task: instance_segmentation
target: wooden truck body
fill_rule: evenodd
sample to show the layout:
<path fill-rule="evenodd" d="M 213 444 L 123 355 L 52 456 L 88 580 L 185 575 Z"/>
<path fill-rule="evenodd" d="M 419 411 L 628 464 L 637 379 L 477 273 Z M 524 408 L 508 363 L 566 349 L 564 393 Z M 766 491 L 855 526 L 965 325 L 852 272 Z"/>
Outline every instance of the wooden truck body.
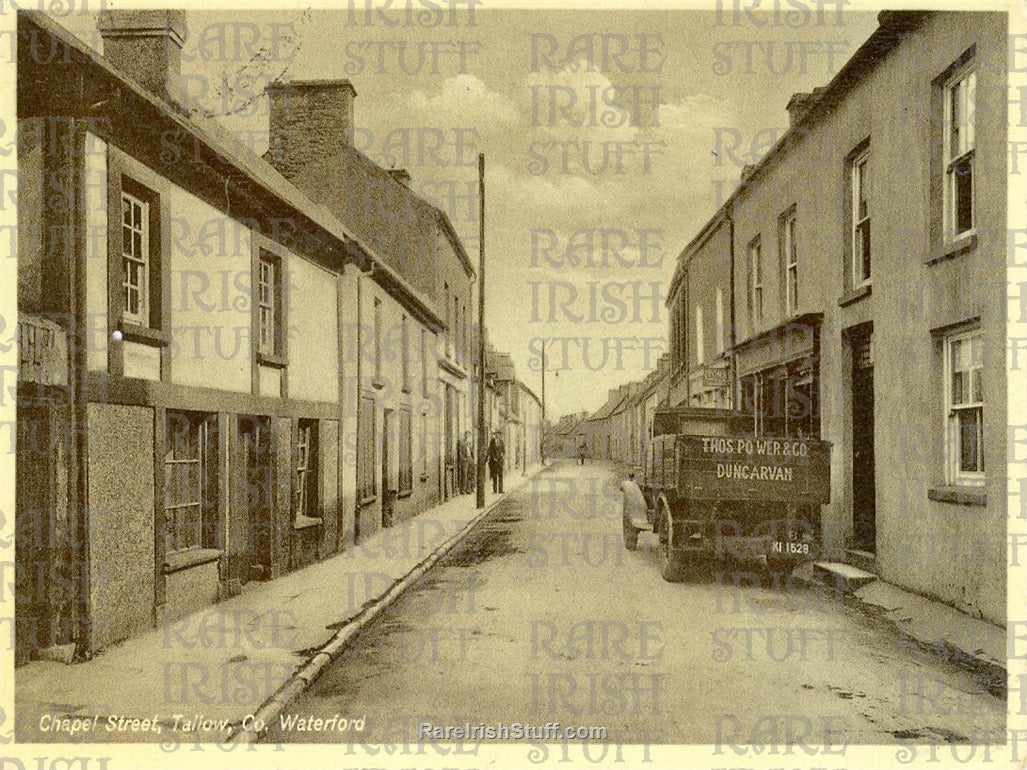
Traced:
<path fill-rule="evenodd" d="M 651 530 L 659 535 L 661 570 L 667 580 L 678 579 L 688 565 L 712 559 L 765 557 L 772 566 L 789 567 L 799 560 L 814 558 L 820 550 L 820 506 L 830 501 L 830 443 L 811 438 L 758 436 L 744 430 L 753 424 L 751 416 L 711 409 L 677 408 L 658 411 L 653 426 L 656 434 L 648 444 L 642 478 L 636 481 L 645 503 L 645 520 L 625 504 L 624 525 L 625 546 L 635 548 L 638 531 Z"/>

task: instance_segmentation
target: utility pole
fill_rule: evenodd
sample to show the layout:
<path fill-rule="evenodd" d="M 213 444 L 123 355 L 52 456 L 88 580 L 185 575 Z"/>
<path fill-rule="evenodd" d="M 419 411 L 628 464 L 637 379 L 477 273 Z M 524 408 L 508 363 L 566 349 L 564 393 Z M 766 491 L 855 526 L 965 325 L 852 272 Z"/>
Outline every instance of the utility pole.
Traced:
<path fill-rule="evenodd" d="M 478 366 L 477 433 L 476 508 L 483 509 L 485 505 L 485 471 L 486 449 L 485 401 L 486 348 L 485 343 L 485 268 L 484 245 L 485 235 L 484 224 L 485 182 L 484 178 L 485 162 L 484 154 L 479 152 L 478 159 L 479 181 L 479 267 L 478 340 Z"/>
<path fill-rule="evenodd" d="M 542 339 L 541 366 L 541 405 L 540 448 L 540 457 L 543 465 L 545 462 L 546 415 L 545 398 L 545 371 L 546 367 L 545 350 L 546 339 Z"/>

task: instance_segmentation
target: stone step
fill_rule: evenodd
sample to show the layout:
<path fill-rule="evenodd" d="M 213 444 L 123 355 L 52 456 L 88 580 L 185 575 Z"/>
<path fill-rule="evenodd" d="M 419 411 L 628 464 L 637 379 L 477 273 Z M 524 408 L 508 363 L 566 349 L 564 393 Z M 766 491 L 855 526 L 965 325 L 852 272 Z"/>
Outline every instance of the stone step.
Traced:
<path fill-rule="evenodd" d="M 637 529 L 641 531 L 652 531 L 652 524 L 646 519 L 632 518 L 632 525 Z"/>
<path fill-rule="evenodd" d="M 880 575 L 876 564 L 876 558 L 875 554 L 864 550 L 856 549 L 847 549 L 845 553 L 845 562 L 857 568 L 876 575 Z"/>
<path fill-rule="evenodd" d="M 852 593 L 865 585 L 878 579 L 877 575 L 848 564 L 837 562 L 823 562 L 814 562 L 813 574 L 817 581 L 825 585 L 837 588 L 845 593 Z"/>

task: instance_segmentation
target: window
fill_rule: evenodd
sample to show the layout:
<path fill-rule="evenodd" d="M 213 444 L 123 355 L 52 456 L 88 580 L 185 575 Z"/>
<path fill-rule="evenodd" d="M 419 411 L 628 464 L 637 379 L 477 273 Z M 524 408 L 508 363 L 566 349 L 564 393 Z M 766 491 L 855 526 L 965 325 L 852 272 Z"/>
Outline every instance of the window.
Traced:
<path fill-rule="evenodd" d="M 445 347 L 445 353 L 447 357 L 451 355 L 451 341 L 453 326 L 453 320 L 450 315 L 449 294 L 449 287 L 447 282 L 444 282 L 444 293 L 443 302 L 446 314 Z"/>
<path fill-rule="evenodd" d="M 409 326 L 407 317 L 404 314 L 401 319 L 401 363 L 402 389 L 404 393 L 409 393 L 411 389 L 409 344 Z"/>
<path fill-rule="evenodd" d="M 293 521 L 298 522 L 315 519 L 320 520 L 318 500 L 318 482 L 317 478 L 318 462 L 317 456 L 318 434 L 318 425 L 316 419 L 302 419 L 298 421 L 296 452 L 296 488 L 294 500 Z"/>
<path fill-rule="evenodd" d="M 421 460 L 422 458 L 421 477 L 422 481 L 426 481 L 428 476 L 428 415 L 423 413 L 421 421 Z"/>
<path fill-rule="evenodd" d="M 705 360 L 704 351 L 704 340 L 703 315 L 702 306 L 697 304 L 695 308 L 696 326 L 695 332 L 696 336 L 696 364 L 703 364 Z"/>
<path fill-rule="evenodd" d="M 258 352 L 263 356 L 273 357 L 281 354 L 281 307 L 279 287 L 280 275 L 280 259 L 262 251 L 258 261 L 258 291 L 257 296 Z"/>
<path fill-rule="evenodd" d="M 944 91 L 944 111 L 945 226 L 946 240 L 952 240 L 974 229 L 974 165 L 975 143 L 975 101 L 976 73 L 972 66 L 964 66 L 946 83 Z"/>
<path fill-rule="evenodd" d="M 399 484 L 398 491 L 400 495 L 411 492 L 413 487 L 412 424 L 412 416 L 409 408 L 400 409 L 399 416 L 398 448 L 399 454 Z"/>
<path fill-rule="evenodd" d="M 793 315 L 798 309 L 798 291 L 799 287 L 797 247 L 796 238 L 796 218 L 794 209 L 781 219 L 781 249 L 785 283 L 785 315 Z"/>
<path fill-rule="evenodd" d="M 983 387 L 982 378 L 983 338 L 979 330 L 948 336 L 945 341 L 945 360 L 947 409 L 948 477 L 949 483 L 980 485 L 984 484 L 983 427 Z"/>
<path fill-rule="evenodd" d="M 718 356 L 722 355 L 725 351 L 724 328 L 724 314 L 723 293 L 722 288 L 717 287 L 715 297 L 715 308 L 716 312 L 715 325 L 715 351 Z"/>
<path fill-rule="evenodd" d="M 214 444 L 215 440 L 214 416 L 188 412 L 167 411 L 165 421 L 164 489 L 165 541 L 167 553 L 213 545 L 212 511 L 209 503 L 216 497 L 208 491 L 215 480 L 217 456 Z"/>
<path fill-rule="evenodd" d="M 357 449 L 358 459 L 357 498 L 362 503 L 371 502 L 377 495 L 377 487 L 375 474 L 376 460 L 376 418 L 375 401 L 373 396 L 363 395 L 360 401 L 358 445 Z"/>
<path fill-rule="evenodd" d="M 376 298 L 373 301 L 373 321 L 374 343 L 374 375 L 376 380 L 380 380 L 382 375 L 382 304 L 380 299 Z"/>
<path fill-rule="evenodd" d="M 460 311 L 459 298 L 455 295 L 453 298 L 454 323 L 454 327 L 453 331 L 455 352 L 454 353 L 455 358 L 459 363 L 462 359 L 462 349 L 461 330 Z"/>
<path fill-rule="evenodd" d="M 869 162 L 869 150 L 864 150 L 851 163 L 851 199 L 852 203 L 851 220 L 852 286 L 857 289 L 871 282 L 870 218 L 868 202 L 870 185 Z"/>
<path fill-rule="evenodd" d="M 149 295 L 151 262 L 150 257 L 150 203 L 123 190 L 122 195 L 122 254 L 123 320 L 143 326 L 150 326 L 150 309 Z"/>
<path fill-rule="evenodd" d="M 462 329 L 464 356 L 464 361 L 467 362 L 471 361 L 473 357 L 470 345 L 470 339 L 468 315 L 467 307 L 465 302 L 462 309 L 463 324 Z"/>
<path fill-rule="evenodd" d="M 759 235 L 748 244 L 748 262 L 749 308 L 750 316 L 754 327 L 763 321 L 763 297 L 762 274 L 761 242 Z"/>
<path fill-rule="evenodd" d="M 428 329 L 422 329 L 421 336 L 421 352 L 422 396 L 426 398 L 429 394 L 429 375 L 430 371 L 429 364 L 429 354 L 430 350 L 429 333 Z"/>

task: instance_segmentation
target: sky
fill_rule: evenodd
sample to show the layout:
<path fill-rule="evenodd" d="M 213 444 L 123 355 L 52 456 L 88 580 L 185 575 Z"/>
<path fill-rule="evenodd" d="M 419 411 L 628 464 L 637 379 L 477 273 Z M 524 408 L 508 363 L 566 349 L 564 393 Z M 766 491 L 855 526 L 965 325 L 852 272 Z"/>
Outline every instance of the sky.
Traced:
<path fill-rule="evenodd" d="M 413 188 L 447 212 L 475 265 L 478 261 L 477 154 L 485 154 L 486 325 L 491 343 L 512 355 L 519 378 L 539 394 L 542 339 L 546 341 L 546 408 L 548 417 L 601 407 L 610 388 L 646 377 L 667 345 L 666 293 L 678 255 L 729 194 L 743 164 L 757 161 L 787 126 L 786 103 L 792 94 L 826 84 L 876 27 L 876 13 L 846 10 L 840 17 L 835 4 L 770 3 L 762 15 L 736 14 L 731 0 L 716 10 L 514 9 L 458 1 L 394 0 L 390 12 L 367 11 L 363 2 L 352 0 L 337 10 L 187 11 L 189 34 L 182 58 L 188 92 L 259 154 L 267 147 L 268 115 L 263 86 L 273 79 L 349 78 L 356 90 L 354 142 L 382 166 L 407 168 Z"/>

